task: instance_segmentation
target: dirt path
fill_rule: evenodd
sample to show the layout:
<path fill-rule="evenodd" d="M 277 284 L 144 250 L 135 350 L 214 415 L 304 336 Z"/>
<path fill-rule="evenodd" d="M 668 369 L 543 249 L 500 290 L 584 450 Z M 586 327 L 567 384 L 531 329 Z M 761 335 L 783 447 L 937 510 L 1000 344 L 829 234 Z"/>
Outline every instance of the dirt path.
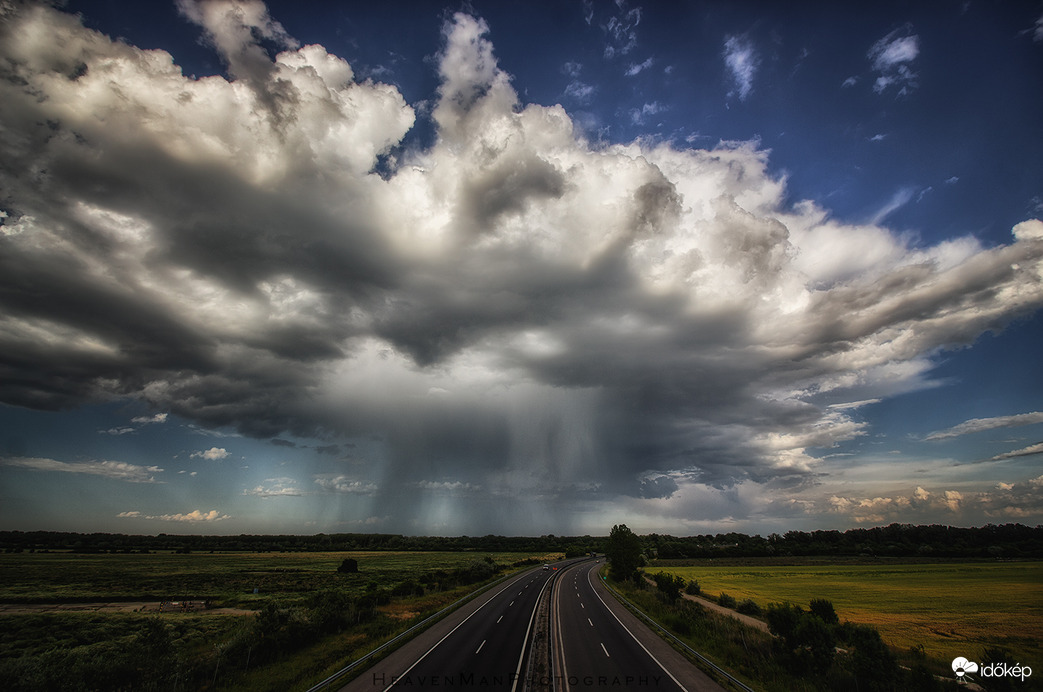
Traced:
<path fill-rule="evenodd" d="M 682 594 L 683 598 L 697 603 L 709 609 L 736 619 L 751 627 L 767 632 L 769 631 L 767 623 L 754 617 L 743 614 L 722 606 L 708 599 L 687 594 Z"/>
<path fill-rule="evenodd" d="M 179 602 L 154 602 L 96 602 L 74 603 L 44 603 L 22 604 L 16 603 L 0 604 L 0 615 L 18 615 L 48 613 L 89 612 L 158 613 L 189 613 L 223 615 L 252 615 L 257 611 L 233 608 L 205 608 L 200 604 L 182 609 Z"/>
<path fill-rule="evenodd" d="M 708 609 L 736 619 L 751 627 L 758 629 L 765 632 L 769 631 L 767 623 L 754 617 L 739 613 L 731 609 L 724 607 L 713 601 L 702 597 L 681 593 L 682 597 L 687 600 L 692 601 Z M 645 575 L 645 581 L 655 586 L 655 581 L 651 578 Z"/>

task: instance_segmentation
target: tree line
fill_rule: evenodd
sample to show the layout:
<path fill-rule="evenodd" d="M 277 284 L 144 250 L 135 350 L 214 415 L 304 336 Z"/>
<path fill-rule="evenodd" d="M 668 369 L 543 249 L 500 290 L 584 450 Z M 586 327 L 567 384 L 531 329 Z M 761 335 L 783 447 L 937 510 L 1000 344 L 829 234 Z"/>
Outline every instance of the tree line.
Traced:
<path fill-rule="evenodd" d="M 732 532 L 681 537 L 655 533 L 634 537 L 639 553 L 647 559 L 693 559 L 723 557 L 820 556 L 921 557 L 1043 559 L 1043 527 L 1008 524 L 966 528 L 941 525 L 892 524 L 887 526 L 846 530 L 791 531 L 763 536 Z M 386 534 L 249 535 L 223 536 L 160 534 L 156 536 L 96 533 L 0 531 L 0 550 L 7 552 L 38 551 L 67 551 L 89 553 L 122 553 L 164 551 L 197 552 L 220 551 L 266 552 L 445 551 L 563 553 L 569 556 L 605 552 L 609 536 L 511 536 L 451 537 Z"/>

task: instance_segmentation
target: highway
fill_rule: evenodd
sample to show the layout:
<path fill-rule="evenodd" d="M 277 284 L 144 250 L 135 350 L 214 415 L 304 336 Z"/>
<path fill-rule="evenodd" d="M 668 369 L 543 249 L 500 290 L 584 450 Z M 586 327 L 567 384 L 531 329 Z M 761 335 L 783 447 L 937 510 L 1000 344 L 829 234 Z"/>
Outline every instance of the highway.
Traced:
<path fill-rule="evenodd" d="M 649 629 L 614 599 L 597 574 L 603 563 L 587 560 L 576 563 L 558 563 L 551 569 L 536 568 L 506 580 L 455 611 L 341 688 L 341 692 L 368 692 L 418 689 L 495 690 L 515 692 L 532 689 L 554 692 L 594 690 L 646 690 L 658 692 L 716 692 L 724 689 Z M 528 673 L 534 631 L 542 621 L 547 634 L 545 615 L 537 617 L 541 598 L 549 605 L 551 674 L 534 679 Z"/>
<path fill-rule="evenodd" d="M 724 689 L 658 637 L 614 599 L 600 579 L 599 570 L 603 564 L 586 562 L 566 568 L 559 577 L 552 598 L 552 632 L 555 691 L 568 692 L 575 690 L 651 690 L 666 692 L 698 692 Z"/>
<path fill-rule="evenodd" d="M 440 689 L 502 690 L 513 692 L 524 689 L 525 665 L 540 596 L 555 571 L 537 568 L 512 578 L 469 603 L 344 687 L 342 692 L 357 692 L 379 690 Z"/>

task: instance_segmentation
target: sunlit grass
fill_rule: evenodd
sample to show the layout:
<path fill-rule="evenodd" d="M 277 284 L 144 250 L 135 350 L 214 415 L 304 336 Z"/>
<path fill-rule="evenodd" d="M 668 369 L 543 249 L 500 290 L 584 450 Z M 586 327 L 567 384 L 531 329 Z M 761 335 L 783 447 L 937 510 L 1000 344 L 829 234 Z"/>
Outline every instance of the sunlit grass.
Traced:
<path fill-rule="evenodd" d="M 662 570 L 698 582 L 704 594 L 714 596 L 724 591 L 739 600 L 750 599 L 763 607 L 772 602 L 790 602 L 806 607 L 812 598 L 830 599 L 841 619 L 876 626 L 887 643 L 900 650 L 921 646 L 929 657 L 946 661 L 958 656 L 977 657 L 985 646 L 1001 646 L 1010 650 L 1016 659 L 1043 670 L 1040 644 L 1043 640 L 1043 562 L 1023 562 L 899 564 L 790 565 L 774 564 L 721 565 L 708 562 L 704 565 L 652 567 L 650 571 Z"/>

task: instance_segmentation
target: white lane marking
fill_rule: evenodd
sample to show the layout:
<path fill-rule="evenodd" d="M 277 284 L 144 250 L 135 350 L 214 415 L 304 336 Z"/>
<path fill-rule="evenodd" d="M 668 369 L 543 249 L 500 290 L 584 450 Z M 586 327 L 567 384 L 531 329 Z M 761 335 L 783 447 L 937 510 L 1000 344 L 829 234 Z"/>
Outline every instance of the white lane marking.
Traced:
<path fill-rule="evenodd" d="M 508 607 L 513 606 L 514 600 L 512 600 L 509 605 Z"/>
<path fill-rule="evenodd" d="M 502 620 L 503 616 L 502 614 L 497 620 L 496 623 L 497 625 Z"/>
<path fill-rule="evenodd" d="M 484 646 L 487 640 L 483 640 L 483 641 L 475 652 L 475 654 L 478 654 Z"/>
<path fill-rule="evenodd" d="M 521 670 L 524 656 L 530 637 L 540 601 L 544 592 L 550 583 L 548 578 L 535 599 L 534 606 L 530 618 L 523 642 L 516 669 L 513 683 L 511 688 L 511 692 L 517 692 L 518 686 L 518 682 L 522 679 Z"/>
<path fill-rule="evenodd" d="M 594 626 L 590 618 L 588 618 L 588 622 L 592 628 Z"/>
<path fill-rule="evenodd" d="M 509 588 L 513 587 L 521 579 L 519 578 L 507 584 L 493 594 L 484 602 L 470 614 L 454 627 L 404 671 L 399 679 L 404 680 L 411 670 L 417 666 L 423 660 L 436 648 L 462 626 L 472 617 L 486 606 L 496 597 L 503 593 Z M 383 690 L 386 692 L 396 685 L 395 680 Z"/>
<path fill-rule="evenodd" d="M 595 595 L 605 608 L 616 620 L 620 625 L 638 644 L 660 667 L 675 684 L 684 692 L 689 692 L 667 669 L 622 622 L 616 614 L 614 613 L 594 587 L 591 576 L 595 570 L 591 569 L 587 574 L 590 586 Z M 603 643 L 601 648 L 605 649 Z M 605 653 L 608 655 L 606 649 Z"/>
<path fill-rule="evenodd" d="M 582 603 L 580 604 L 581 608 L 585 609 L 585 605 Z"/>
<path fill-rule="evenodd" d="M 610 657 L 604 644 L 602 643 L 601 642 L 601 647 L 603 650 L 606 656 L 606 657 Z"/>

